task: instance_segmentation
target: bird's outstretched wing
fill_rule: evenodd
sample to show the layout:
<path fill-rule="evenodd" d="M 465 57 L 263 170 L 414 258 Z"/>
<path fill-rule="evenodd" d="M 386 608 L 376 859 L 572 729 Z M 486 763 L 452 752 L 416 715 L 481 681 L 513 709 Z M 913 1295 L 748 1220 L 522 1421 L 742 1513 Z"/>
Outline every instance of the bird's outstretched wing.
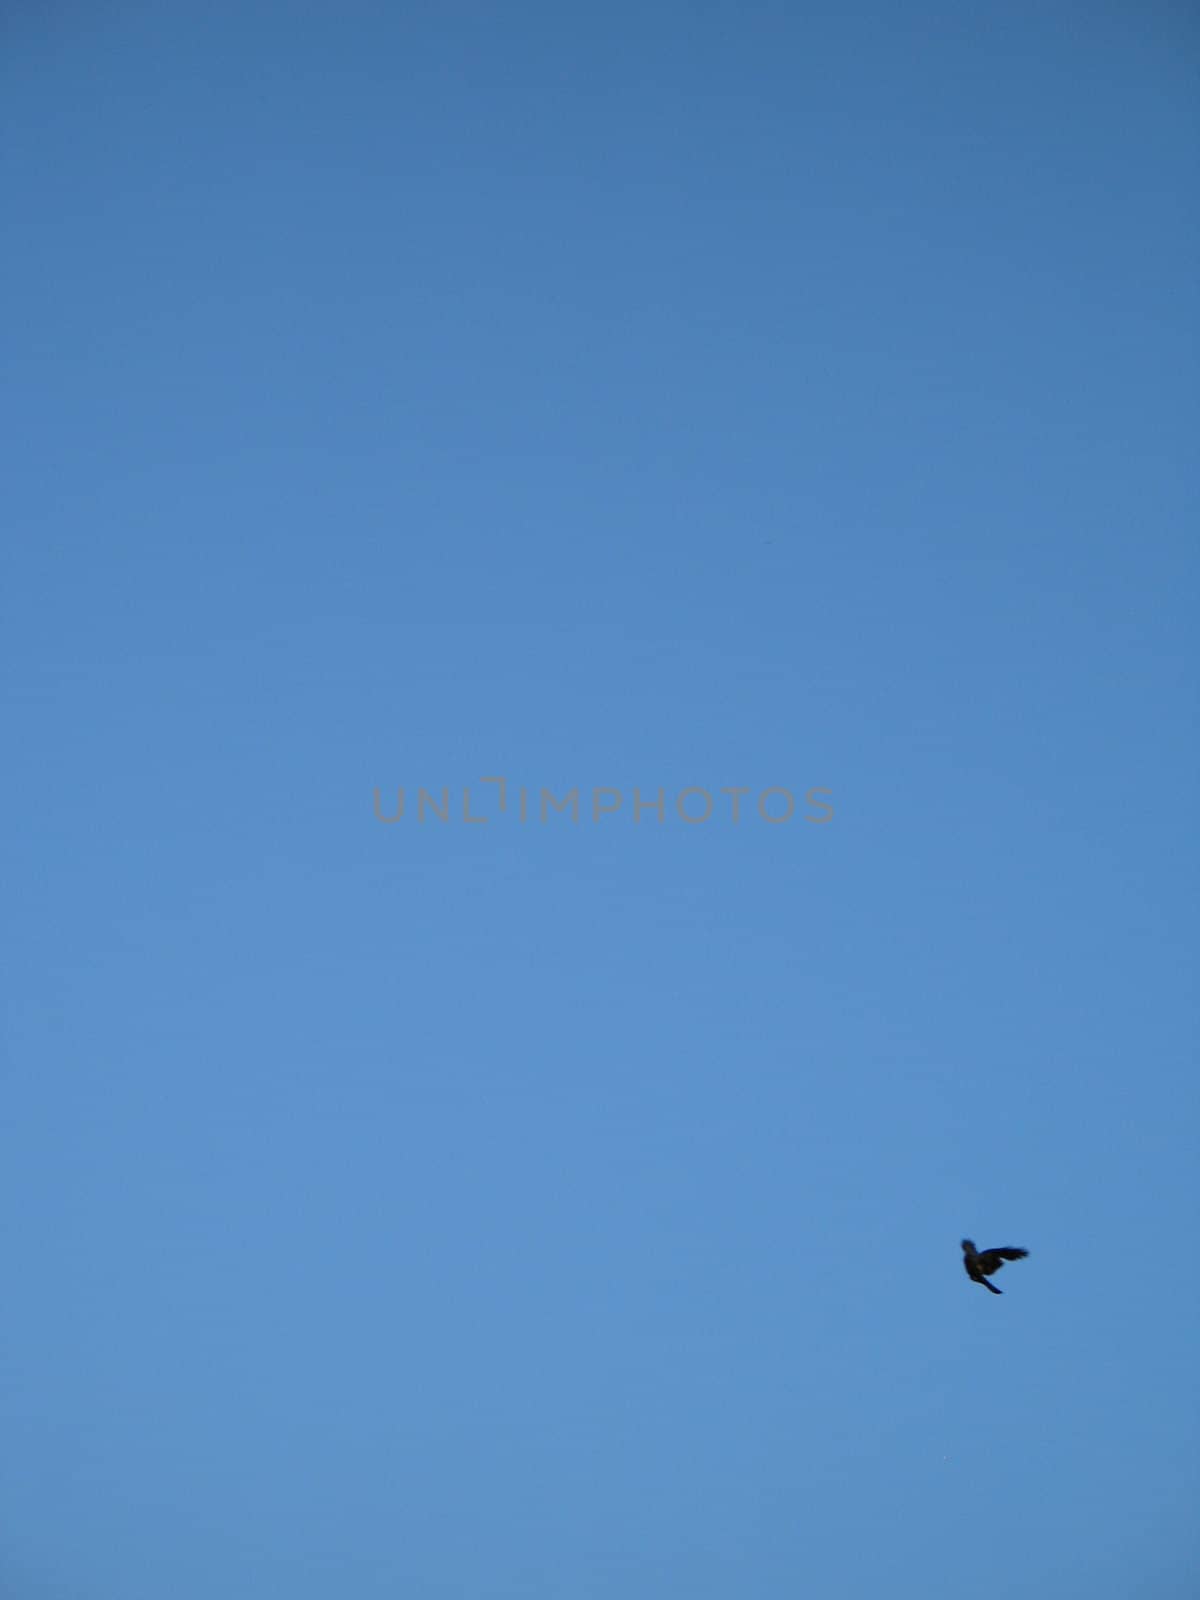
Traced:
<path fill-rule="evenodd" d="M 1010 1261 L 1020 1259 L 1028 1254 L 1026 1250 L 1009 1247 L 1002 1247 L 979 1252 L 977 1258 L 977 1264 L 982 1272 L 989 1275 L 1001 1270 L 1005 1260 Z"/>

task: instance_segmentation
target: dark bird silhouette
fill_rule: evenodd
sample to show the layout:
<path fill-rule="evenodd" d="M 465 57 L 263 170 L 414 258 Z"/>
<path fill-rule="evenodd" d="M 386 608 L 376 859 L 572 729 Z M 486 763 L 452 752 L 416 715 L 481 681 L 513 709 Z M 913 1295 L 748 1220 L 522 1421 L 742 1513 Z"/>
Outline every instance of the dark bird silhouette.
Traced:
<path fill-rule="evenodd" d="M 994 1294 L 1002 1294 L 1001 1290 L 988 1281 L 988 1277 L 1001 1269 L 1005 1261 L 1014 1261 L 1027 1257 L 1029 1253 L 1026 1249 L 1013 1247 L 996 1247 L 979 1253 L 971 1240 L 965 1238 L 962 1242 L 965 1270 L 972 1281 L 979 1283 Z"/>

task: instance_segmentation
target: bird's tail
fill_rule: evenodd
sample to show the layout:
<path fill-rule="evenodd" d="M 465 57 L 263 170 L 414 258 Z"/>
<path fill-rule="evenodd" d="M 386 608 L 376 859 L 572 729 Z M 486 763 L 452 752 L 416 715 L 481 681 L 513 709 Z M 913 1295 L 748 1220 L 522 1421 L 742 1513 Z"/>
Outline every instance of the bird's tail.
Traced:
<path fill-rule="evenodd" d="M 999 1295 L 1003 1292 L 986 1278 L 982 1277 L 978 1280 L 982 1282 L 984 1287 L 994 1294 Z"/>

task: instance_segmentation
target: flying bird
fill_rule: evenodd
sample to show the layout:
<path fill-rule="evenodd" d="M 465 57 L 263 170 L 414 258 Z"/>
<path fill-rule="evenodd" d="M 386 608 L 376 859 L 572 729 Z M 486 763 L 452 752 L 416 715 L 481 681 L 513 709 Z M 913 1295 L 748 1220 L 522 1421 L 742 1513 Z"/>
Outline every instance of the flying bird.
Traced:
<path fill-rule="evenodd" d="M 979 1252 L 971 1240 L 965 1238 L 962 1242 L 965 1270 L 968 1276 L 994 1294 L 1002 1294 L 1001 1290 L 988 1281 L 988 1277 L 998 1272 L 1006 1261 L 1014 1261 L 1027 1257 L 1029 1253 L 1026 1249 L 1013 1247 L 997 1247 Z"/>

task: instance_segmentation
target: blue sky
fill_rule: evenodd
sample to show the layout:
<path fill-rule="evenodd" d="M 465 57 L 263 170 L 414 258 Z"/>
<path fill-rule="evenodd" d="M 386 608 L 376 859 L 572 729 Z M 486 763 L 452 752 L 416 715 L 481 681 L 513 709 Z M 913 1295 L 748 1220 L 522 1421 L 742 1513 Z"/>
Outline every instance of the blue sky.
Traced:
<path fill-rule="evenodd" d="M 7 7 L 2 65 L 9 538 L 4 551 L 6 991 L 0 1170 L 6 1289 L 0 1348 L 0 1591 L 16 1600 L 343 1600 L 728 1600 L 770 1596 L 1184 1600 L 1200 1587 L 1196 1437 L 1196 658 L 1197 14 L 1189 5 L 278 5 Z M 584 797 L 580 822 L 501 815 L 483 777 Z M 963 1276 L 959 1238 L 1032 1250 L 1002 1274 L 1003 1306 Z M 412 816 L 416 786 L 452 790 L 451 822 Z M 712 820 L 689 827 L 673 811 L 681 789 L 712 791 Z M 790 823 L 757 815 L 764 788 L 797 796 Z M 666 819 L 631 818 L 633 789 L 664 794 Z M 371 799 L 406 787 L 409 811 L 384 826 Z M 622 792 L 615 817 L 586 816 L 596 786 Z M 812 786 L 831 791 L 831 821 L 803 819 Z M 735 825 L 722 786 L 750 793 Z"/>

